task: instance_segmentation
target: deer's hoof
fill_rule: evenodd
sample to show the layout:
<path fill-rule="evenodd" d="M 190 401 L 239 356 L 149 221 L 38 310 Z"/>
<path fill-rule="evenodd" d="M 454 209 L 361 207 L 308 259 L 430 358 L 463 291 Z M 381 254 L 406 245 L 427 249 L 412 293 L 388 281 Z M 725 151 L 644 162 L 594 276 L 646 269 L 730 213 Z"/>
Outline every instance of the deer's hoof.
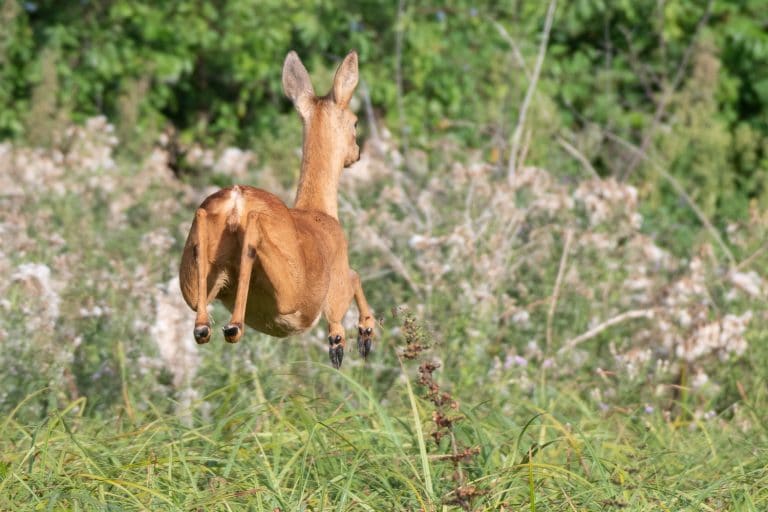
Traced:
<path fill-rule="evenodd" d="M 230 323 L 223 328 L 223 331 L 225 339 L 228 343 L 237 343 L 240 339 L 242 335 L 243 331 L 242 324 L 238 323 Z"/>
<path fill-rule="evenodd" d="M 357 345 L 359 354 L 364 358 L 367 358 L 371 350 L 373 337 L 373 329 L 370 327 L 366 328 L 362 327 L 359 327 L 358 332 Z"/>
<path fill-rule="evenodd" d="M 211 332 L 210 326 L 206 324 L 201 325 L 196 325 L 193 331 L 194 337 L 198 344 L 204 344 L 210 342 Z"/>
<path fill-rule="evenodd" d="M 329 345 L 329 356 L 331 363 L 334 368 L 339 369 L 342 363 L 344 354 L 343 345 L 344 345 L 342 336 L 338 335 L 334 336 L 332 335 L 328 337 Z"/>

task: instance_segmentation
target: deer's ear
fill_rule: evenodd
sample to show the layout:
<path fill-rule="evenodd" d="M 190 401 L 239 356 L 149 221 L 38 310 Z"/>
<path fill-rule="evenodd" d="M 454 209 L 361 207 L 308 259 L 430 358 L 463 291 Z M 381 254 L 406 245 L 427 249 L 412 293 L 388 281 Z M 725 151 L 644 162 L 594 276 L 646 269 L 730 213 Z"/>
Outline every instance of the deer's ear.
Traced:
<path fill-rule="evenodd" d="M 282 83 L 285 94 L 293 103 L 299 113 L 304 117 L 308 114 L 311 101 L 315 97 L 309 74 L 295 51 L 291 51 L 287 55 L 284 62 L 282 77 Z"/>
<path fill-rule="evenodd" d="M 345 58 L 338 68 L 335 75 L 333 85 L 333 97 L 335 102 L 342 107 L 346 107 L 351 99 L 358 82 L 358 57 L 356 51 L 351 51 Z"/>

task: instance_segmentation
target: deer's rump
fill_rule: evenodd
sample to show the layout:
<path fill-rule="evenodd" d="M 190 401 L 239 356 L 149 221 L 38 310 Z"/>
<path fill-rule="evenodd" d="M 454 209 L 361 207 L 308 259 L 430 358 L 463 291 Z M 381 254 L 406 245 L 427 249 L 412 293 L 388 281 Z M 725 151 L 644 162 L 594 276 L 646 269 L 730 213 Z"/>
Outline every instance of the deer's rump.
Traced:
<path fill-rule="evenodd" d="M 254 261 L 250 279 L 244 321 L 246 325 L 272 336 L 283 337 L 301 332 L 313 326 L 320 316 L 327 283 L 322 283 L 312 270 L 319 265 L 305 265 L 305 253 L 322 253 L 320 246 L 327 246 L 313 234 L 298 230 L 291 211 L 276 195 L 254 187 L 237 185 L 217 191 L 206 198 L 199 207 L 206 211 L 207 232 L 219 234 L 207 239 L 207 288 L 208 302 L 218 297 L 228 310 L 233 311 L 237 291 L 243 242 L 249 214 L 257 213 L 258 225 L 251 228 L 259 230 L 259 256 Z M 278 305 L 275 280 L 296 278 L 289 273 L 270 277 L 262 260 L 264 250 L 270 251 L 282 262 L 292 262 L 291 266 L 315 291 L 293 307 L 282 308 Z M 180 267 L 180 284 L 183 297 L 191 309 L 196 310 L 197 294 L 197 239 L 196 218 L 187 239 Z"/>

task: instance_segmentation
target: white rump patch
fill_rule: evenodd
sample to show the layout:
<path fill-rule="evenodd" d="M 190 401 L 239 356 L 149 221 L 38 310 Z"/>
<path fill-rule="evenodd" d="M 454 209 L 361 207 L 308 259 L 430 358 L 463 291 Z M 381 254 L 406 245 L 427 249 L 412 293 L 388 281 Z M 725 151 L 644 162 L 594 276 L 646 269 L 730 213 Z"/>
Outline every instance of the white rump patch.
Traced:
<path fill-rule="evenodd" d="M 239 186 L 236 185 L 232 187 L 230 198 L 230 203 L 228 207 L 229 211 L 227 218 L 227 226 L 229 230 L 233 232 L 237 230 L 240 224 L 240 219 L 242 215 L 244 204 L 244 198 L 241 190 Z"/>

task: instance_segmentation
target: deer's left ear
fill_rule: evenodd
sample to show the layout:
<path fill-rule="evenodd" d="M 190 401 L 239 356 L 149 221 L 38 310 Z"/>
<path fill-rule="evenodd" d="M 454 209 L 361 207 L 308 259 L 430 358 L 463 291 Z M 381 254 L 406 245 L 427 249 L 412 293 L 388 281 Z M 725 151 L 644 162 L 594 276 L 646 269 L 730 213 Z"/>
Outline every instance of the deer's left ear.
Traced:
<path fill-rule="evenodd" d="M 338 68 L 335 75 L 333 85 L 333 97 L 335 102 L 342 107 L 346 107 L 349 103 L 351 99 L 358 82 L 358 57 L 356 51 L 351 51 L 345 58 Z"/>
<path fill-rule="evenodd" d="M 283 88 L 286 95 L 291 99 L 300 115 L 306 118 L 309 112 L 311 101 L 315 97 L 309 74 L 298 56 L 293 50 L 287 54 L 284 63 L 282 77 Z"/>

